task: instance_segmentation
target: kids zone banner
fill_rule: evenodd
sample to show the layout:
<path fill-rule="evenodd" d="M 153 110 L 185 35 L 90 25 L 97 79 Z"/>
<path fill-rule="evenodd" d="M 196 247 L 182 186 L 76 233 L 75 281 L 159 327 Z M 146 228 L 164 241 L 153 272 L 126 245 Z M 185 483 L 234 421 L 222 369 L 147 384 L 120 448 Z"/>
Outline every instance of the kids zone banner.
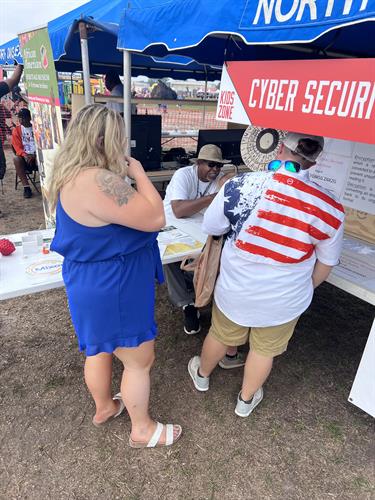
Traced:
<path fill-rule="evenodd" d="M 216 118 L 219 120 L 319 135 L 351 141 L 375 144 L 375 59 L 343 59 L 288 61 L 232 61 L 224 63 Z"/>
<path fill-rule="evenodd" d="M 52 51 L 47 29 L 43 28 L 19 35 L 20 45 L 23 57 L 25 81 L 28 97 L 29 108 L 32 116 L 32 121 L 41 186 L 46 223 L 46 227 L 54 227 L 55 223 L 54 214 L 50 211 L 46 193 L 46 189 L 52 169 L 54 155 L 63 138 L 63 132 L 57 80 Z"/>

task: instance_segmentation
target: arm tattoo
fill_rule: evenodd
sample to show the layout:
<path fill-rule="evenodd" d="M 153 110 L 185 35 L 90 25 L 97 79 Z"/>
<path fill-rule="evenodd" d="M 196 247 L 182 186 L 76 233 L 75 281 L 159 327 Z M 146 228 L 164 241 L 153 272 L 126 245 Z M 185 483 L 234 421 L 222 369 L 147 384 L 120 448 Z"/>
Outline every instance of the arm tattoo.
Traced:
<path fill-rule="evenodd" d="M 100 170 L 96 176 L 96 181 L 99 188 L 103 193 L 112 199 L 120 206 L 127 204 L 130 198 L 134 195 L 135 191 L 127 182 L 122 179 L 117 175 L 107 170 Z"/>

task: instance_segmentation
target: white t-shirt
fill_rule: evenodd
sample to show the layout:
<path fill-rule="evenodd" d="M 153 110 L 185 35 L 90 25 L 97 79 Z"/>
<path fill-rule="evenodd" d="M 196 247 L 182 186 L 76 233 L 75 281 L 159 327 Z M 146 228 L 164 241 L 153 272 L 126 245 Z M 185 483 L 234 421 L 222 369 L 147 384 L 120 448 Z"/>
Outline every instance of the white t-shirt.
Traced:
<path fill-rule="evenodd" d="M 179 168 L 174 174 L 169 184 L 168 184 L 164 200 L 164 208 L 167 215 L 173 214 L 171 206 L 171 201 L 178 200 L 193 200 L 218 192 L 219 188 L 218 180 L 222 177 L 222 173 L 219 174 L 215 181 L 211 182 L 203 182 L 198 179 L 197 164 L 185 167 Z"/>
<path fill-rule="evenodd" d="M 108 101 L 110 102 L 107 102 L 106 107 L 120 113 L 124 112 L 123 111 L 123 104 L 124 103 Z M 123 84 L 119 84 L 114 87 L 110 93 L 111 96 L 118 97 L 123 97 Z"/>
<path fill-rule="evenodd" d="M 232 321 L 243 326 L 265 327 L 279 325 L 288 322 L 302 314 L 310 305 L 313 295 L 312 273 L 317 259 L 325 265 L 337 265 L 341 250 L 344 224 L 342 224 L 333 237 L 318 242 L 312 255 L 307 259 L 297 263 L 290 264 L 258 262 L 249 260 L 245 252 L 238 251 L 234 237 L 229 237 L 226 241 L 222 252 L 220 272 L 216 285 L 214 295 L 215 301 L 219 309 Z M 227 181 L 208 208 L 205 214 L 202 228 L 205 233 L 215 235 L 225 234 L 234 227 L 227 215 L 234 219 L 249 220 L 249 204 L 242 200 L 238 189 L 233 189 L 228 198 L 228 187 L 232 181 Z M 258 180 L 254 183 L 254 198 L 260 199 L 259 187 L 263 181 Z M 308 179 L 308 172 L 303 170 L 299 175 Z M 247 175 L 258 176 L 255 172 Z"/>
<path fill-rule="evenodd" d="M 36 149 L 35 144 L 32 128 L 33 127 L 24 127 L 22 124 L 21 126 L 22 142 L 24 150 L 26 154 L 35 154 Z"/>

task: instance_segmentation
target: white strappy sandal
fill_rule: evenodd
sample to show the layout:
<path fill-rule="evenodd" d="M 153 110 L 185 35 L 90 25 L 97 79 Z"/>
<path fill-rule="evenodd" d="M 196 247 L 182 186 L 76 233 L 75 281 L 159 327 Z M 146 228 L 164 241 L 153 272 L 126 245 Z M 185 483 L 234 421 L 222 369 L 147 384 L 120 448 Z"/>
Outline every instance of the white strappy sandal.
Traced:
<path fill-rule="evenodd" d="M 92 421 L 94 426 L 96 427 L 100 427 L 106 424 L 110 421 L 122 414 L 125 408 L 124 402 L 123 402 L 122 398 L 121 393 L 117 393 L 113 398 L 114 401 L 118 400 L 119 402 L 119 408 L 116 414 L 113 415 L 103 422 L 99 423 L 96 423 L 94 420 Z"/>
<path fill-rule="evenodd" d="M 159 443 L 160 438 L 164 427 L 164 424 L 157 422 L 156 428 L 154 433 L 148 443 L 144 443 L 133 441 L 129 436 L 129 446 L 133 448 L 152 448 L 159 447 L 170 446 L 175 443 L 179 440 L 182 434 L 182 427 L 179 425 L 169 424 L 165 424 L 166 430 L 166 438 L 165 443 Z M 174 437 L 174 427 L 178 428 L 178 433 L 175 439 Z"/>

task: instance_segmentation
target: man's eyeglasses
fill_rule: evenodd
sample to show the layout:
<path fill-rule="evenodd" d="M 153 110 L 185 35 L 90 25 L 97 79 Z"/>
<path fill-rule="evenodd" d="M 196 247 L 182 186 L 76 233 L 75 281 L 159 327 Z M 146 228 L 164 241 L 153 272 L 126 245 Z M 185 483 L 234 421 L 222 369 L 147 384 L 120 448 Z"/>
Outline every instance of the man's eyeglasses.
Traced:
<path fill-rule="evenodd" d="M 217 162 L 209 161 L 211 162 L 207 162 L 208 167 L 211 168 L 217 168 L 221 169 L 223 166 L 223 164 Z"/>
<path fill-rule="evenodd" d="M 289 160 L 285 161 L 277 160 L 272 160 L 268 165 L 267 169 L 270 171 L 277 171 L 283 164 L 285 169 L 286 170 L 293 173 L 298 173 L 301 169 L 301 165 L 297 162 Z"/>

